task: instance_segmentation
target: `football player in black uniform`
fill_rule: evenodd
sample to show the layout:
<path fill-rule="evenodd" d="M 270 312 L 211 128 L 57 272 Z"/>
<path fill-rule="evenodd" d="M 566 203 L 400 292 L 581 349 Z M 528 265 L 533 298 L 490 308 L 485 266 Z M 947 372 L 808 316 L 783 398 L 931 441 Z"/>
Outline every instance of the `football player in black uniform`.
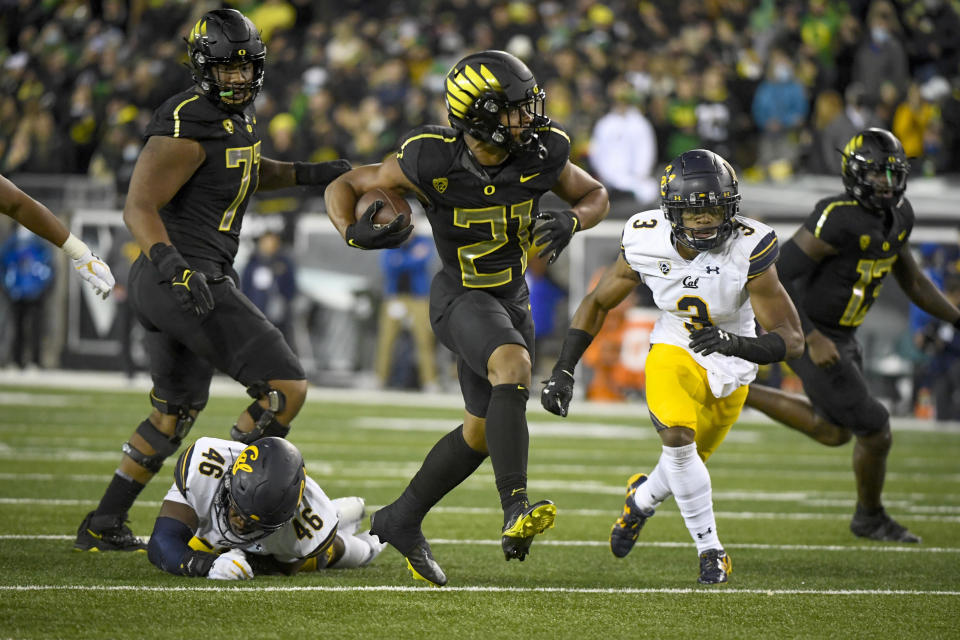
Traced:
<path fill-rule="evenodd" d="M 543 247 L 539 254 L 553 262 L 577 231 L 597 225 L 610 208 L 605 187 L 568 160 L 570 141 L 564 130 L 544 116 L 544 94 L 527 65 L 503 51 L 482 51 L 462 58 L 446 76 L 446 105 L 451 127 L 424 126 L 407 133 L 397 153 L 380 164 L 356 168 L 332 182 L 325 195 L 329 217 L 350 245 L 362 249 L 391 247 L 406 239 L 413 227 L 399 228 L 399 219 L 378 229 L 370 222 L 380 203 L 374 202 L 358 220 L 353 212 L 359 195 L 378 187 L 414 193 L 424 205 L 443 266 L 431 285 L 430 321 L 439 340 L 457 355 L 460 385 L 465 403 L 465 422 L 438 441 L 400 497 L 371 516 L 371 532 L 404 554 L 414 575 L 439 586 L 447 582 L 420 528 L 429 509 L 476 470 L 488 454 L 491 458 L 504 516 L 501 543 L 506 559 L 525 559 L 534 536 L 553 525 L 557 507 L 547 499 L 530 504 L 526 490 L 528 433 L 525 415 L 533 356 L 533 327 L 524 275 L 530 246 Z M 568 209 L 541 212 L 539 199 L 550 189 L 570 205 Z"/>
<path fill-rule="evenodd" d="M 153 409 L 123 447 L 124 457 L 96 510 L 89 513 L 79 527 L 74 547 L 79 550 L 140 550 L 146 547 L 124 524 L 128 510 L 146 484 L 177 449 L 207 401 L 214 367 L 243 383 L 254 400 L 240 416 L 230 435 L 247 443 L 263 436 L 285 436 L 305 399 L 307 384 L 298 360 L 279 332 L 239 291 L 233 266 L 243 216 L 252 192 L 300 185 L 324 186 L 350 167 L 345 160 L 322 163 L 286 163 L 262 157 L 253 102 L 262 85 L 266 50 L 253 23 L 236 10 L 220 9 L 203 14 L 186 40 L 195 87 L 171 97 L 156 110 L 146 132 L 147 141 L 134 169 L 123 218 L 142 251 L 130 272 L 130 301 L 145 330 L 153 385 L 150 397 Z"/>
<path fill-rule="evenodd" d="M 820 200 L 806 222 L 784 246 L 776 268 L 798 309 L 806 339 L 806 350 L 800 359 L 787 361 L 802 381 L 807 397 L 751 384 L 746 404 L 827 445 L 842 445 L 855 435 L 853 461 L 857 490 L 857 506 L 849 528 L 856 536 L 878 540 L 918 543 L 921 539 L 893 519 L 884 510 L 881 499 L 887 458 L 892 442 L 888 410 L 870 394 L 862 372 L 862 350 L 854 334 L 874 302 L 885 278 L 890 271 L 913 303 L 933 315 L 960 328 L 960 313 L 922 272 L 911 251 L 909 238 L 914 222 L 914 210 L 904 194 L 909 166 L 900 141 L 887 130 L 871 128 L 854 135 L 843 151 L 842 176 L 846 193 Z"/>

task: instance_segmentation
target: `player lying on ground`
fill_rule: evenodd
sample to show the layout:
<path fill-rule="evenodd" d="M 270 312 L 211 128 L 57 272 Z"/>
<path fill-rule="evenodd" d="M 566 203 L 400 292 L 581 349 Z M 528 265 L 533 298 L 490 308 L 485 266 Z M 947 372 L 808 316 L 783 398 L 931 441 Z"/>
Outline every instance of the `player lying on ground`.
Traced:
<path fill-rule="evenodd" d="M 176 575 L 228 580 L 249 579 L 258 574 L 292 575 L 300 571 L 363 567 L 371 561 L 386 547 L 365 531 L 356 533 L 365 514 L 363 498 L 349 497 L 330 500 L 316 482 L 305 475 L 303 457 L 294 445 L 279 437 L 267 437 L 250 444 L 205 437 L 186 450 L 177 461 L 173 485 L 165 497 L 148 546 L 148 557 L 158 568 Z"/>

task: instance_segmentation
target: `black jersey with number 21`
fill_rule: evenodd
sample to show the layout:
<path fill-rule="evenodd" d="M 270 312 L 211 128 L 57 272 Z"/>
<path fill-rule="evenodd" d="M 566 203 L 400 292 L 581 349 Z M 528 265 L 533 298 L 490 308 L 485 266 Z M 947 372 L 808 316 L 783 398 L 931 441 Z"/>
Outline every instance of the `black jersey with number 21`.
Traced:
<path fill-rule="evenodd" d="M 412 130 L 403 140 L 397 155 L 400 166 L 409 180 L 429 199 L 426 209 L 448 284 L 458 283 L 463 290 L 481 289 L 500 297 L 511 297 L 523 288 L 528 251 L 532 241 L 532 220 L 539 210 L 540 197 L 556 183 L 568 159 L 570 144 L 567 134 L 556 124 L 540 132 L 541 141 L 548 150 L 548 157 L 542 160 L 534 153 L 511 156 L 497 167 L 483 167 L 476 160 L 459 132 L 449 127 L 425 126 Z"/>

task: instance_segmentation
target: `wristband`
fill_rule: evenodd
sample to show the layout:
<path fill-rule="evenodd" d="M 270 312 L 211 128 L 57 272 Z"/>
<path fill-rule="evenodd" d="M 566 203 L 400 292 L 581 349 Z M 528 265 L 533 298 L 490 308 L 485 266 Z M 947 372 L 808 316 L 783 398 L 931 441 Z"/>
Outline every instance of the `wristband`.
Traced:
<path fill-rule="evenodd" d="M 89 247 L 81 240 L 71 233 L 61 246 L 61 248 L 72 260 L 77 260 L 89 253 L 90 251 Z"/>
<path fill-rule="evenodd" d="M 574 369 L 584 353 L 591 343 L 594 336 L 583 330 L 570 328 L 563 342 L 560 355 L 554 367 L 554 371 L 563 370 L 572 376 Z"/>
<path fill-rule="evenodd" d="M 786 343 L 778 333 L 771 332 L 757 338 L 740 336 L 739 352 L 738 356 L 746 360 L 759 364 L 768 364 L 781 361 L 786 357 Z"/>

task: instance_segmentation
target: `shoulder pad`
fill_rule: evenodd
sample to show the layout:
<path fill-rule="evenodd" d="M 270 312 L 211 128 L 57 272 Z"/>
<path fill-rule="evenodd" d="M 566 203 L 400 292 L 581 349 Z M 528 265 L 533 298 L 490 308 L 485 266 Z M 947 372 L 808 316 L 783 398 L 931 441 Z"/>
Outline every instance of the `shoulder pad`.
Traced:
<path fill-rule="evenodd" d="M 462 136 L 454 128 L 435 125 L 425 125 L 412 130 L 401 140 L 396 156 L 401 169 L 415 185 L 420 186 L 421 178 L 425 176 L 429 179 L 446 174 L 456 157 L 457 152 L 461 147 Z"/>
<path fill-rule="evenodd" d="M 224 138 L 232 134 L 236 125 L 231 119 L 230 114 L 220 110 L 202 95 L 192 91 L 186 91 L 178 94 L 165 101 L 155 112 L 145 132 L 145 137 L 156 136 L 164 136 L 197 139 L 207 139 Z"/>
<path fill-rule="evenodd" d="M 838 247 L 843 244 L 844 238 L 848 235 L 846 231 L 851 222 L 851 214 L 861 210 L 861 206 L 850 196 L 843 194 L 822 199 L 818 201 L 810 215 L 804 223 L 804 227 L 816 237 L 830 244 Z"/>
<path fill-rule="evenodd" d="M 175 485 L 183 497 L 187 498 L 187 478 L 189 471 L 193 452 L 196 446 L 195 442 L 182 452 L 177 461 L 174 472 Z"/>

